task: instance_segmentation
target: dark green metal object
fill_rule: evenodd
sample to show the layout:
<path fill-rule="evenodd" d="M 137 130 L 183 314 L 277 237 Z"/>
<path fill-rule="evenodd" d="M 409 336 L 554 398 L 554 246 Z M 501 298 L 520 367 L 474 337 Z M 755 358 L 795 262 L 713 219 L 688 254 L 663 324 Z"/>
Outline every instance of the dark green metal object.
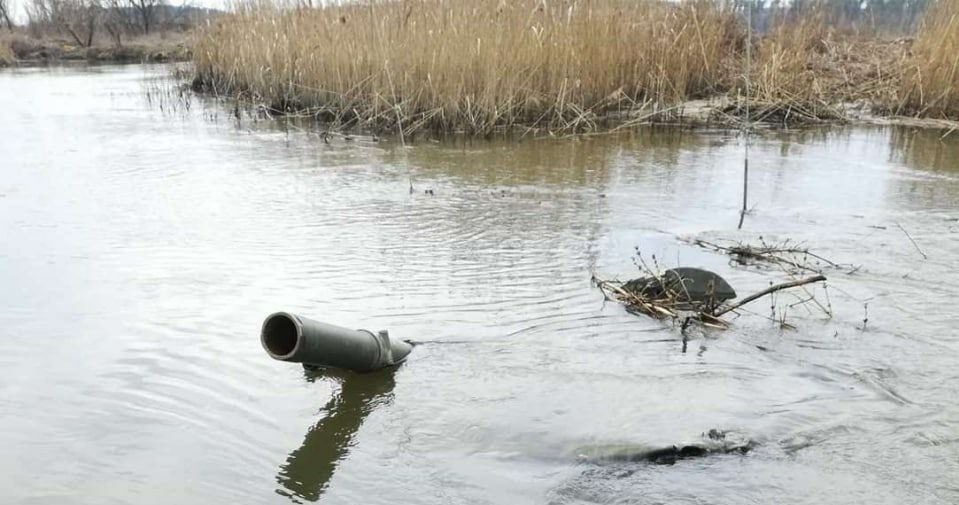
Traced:
<path fill-rule="evenodd" d="M 278 312 L 266 317 L 261 332 L 261 343 L 268 354 L 276 360 L 301 363 L 305 366 L 337 368 L 360 372 L 367 372 L 395 365 L 403 362 L 412 349 L 412 345 L 404 341 L 391 339 L 385 330 L 375 334 L 366 330 L 354 330 L 320 322 L 285 312 Z"/>
<path fill-rule="evenodd" d="M 667 295 L 675 295 L 678 302 L 696 302 L 717 304 L 729 299 L 737 297 L 734 289 L 720 276 L 712 272 L 702 269 L 687 267 L 682 267 L 667 270 L 659 277 L 647 277 L 630 280 L 623 285 L 623 289 L 648 298 L 657 298 Z"/>

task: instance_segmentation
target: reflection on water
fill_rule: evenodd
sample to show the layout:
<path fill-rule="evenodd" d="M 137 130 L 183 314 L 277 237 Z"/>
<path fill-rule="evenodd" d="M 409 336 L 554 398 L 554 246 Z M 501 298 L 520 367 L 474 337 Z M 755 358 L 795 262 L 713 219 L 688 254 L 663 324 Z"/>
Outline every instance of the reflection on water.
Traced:
<path fill-rule="evenodd" d="M 160 111 L 143 98 L 143 82 L 165 71 L 156 67 L 103 67 L 95 69 L 25 69 L 0 72 L 0 428 L 0 503 L 282 503 L 315 500 L 333 504 L 746 503 L 959 503 L 959 385 L 954 302 L 959 296 L 959 176 L 954 169 L 959 138 L 899 129 L 845 128 L 762 133 L 751 151 L 750 205 L 744 231 L 737 232 L 743 148 L 735 131 L 645 129 L 621 135 L 558 139 L 420 141 L 409 147 L 365 137 L 325 141 L 281 122 L 250 121 L 211 101 Z M 763 318 L 770 309 L 763 303 L 736 319 L 730 331 L 693 334 L 686 354 L 677 328 L 624 312 L 590 285 L 591 273 L 606 278 L 635 276 L 634 247 L 663 264 L 714 269 L 742 295 L 786 279 L 781 272 L 743 267 L 685 241 L 692 236 L 713 240 L 793 240 L 838 263 L 863 265 L 856 273 L 829 272 L 833 319 L 790 308 L 791 332 Z M 335 325 L 387 328 L 393 335 L 422 342 L 396 376 L 323 375 L 312 381 L 297 367 L 268 359 L 256 338 L 263 317 L 277 310 L 291 310 Z M 758 444 L 746 454 L 712 455 L 663 467 L 635 462 L 592 465 L 577 457 L 584 447 L 666 447 L 694 442 L 711 429 L 737 434 Z M 775 300 L 784 307 L 799 301 L 785 292 Z"/>
<path fill-rule="evenodd" d="M 922 170 L 951 173 L 959 172 L 959 142 L 955 138 L 959 133 L 954 131 L 896 129 L 891 131 L 890 148 L 891 158 L 902 164 Z"/>
<path fill-rule="evenodd" d="M 298 502 L 297 498 L 312 501 L 318 500 L 328 485 L 340 461 L 347 455 L 355 434 L 369 413 L 378 407 L 389 403 L 395 383 L 394 378 L 395 369 L 388 369 L 365 374 L 335 371 L 305 371 L 308 381 L 312 382 L 318 379 L 333 380 L 338 383 L 338 390 L 320 412 L 320 419 L 307 433 L 300 447 L 291 452 L 277 475 L 277 482 L 283 487 L 276 491 Z"/>

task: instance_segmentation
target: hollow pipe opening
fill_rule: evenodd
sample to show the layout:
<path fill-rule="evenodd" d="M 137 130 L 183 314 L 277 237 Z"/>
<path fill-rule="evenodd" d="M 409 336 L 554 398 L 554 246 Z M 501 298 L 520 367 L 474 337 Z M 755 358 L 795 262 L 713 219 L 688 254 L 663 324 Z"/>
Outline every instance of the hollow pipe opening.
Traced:
<path fill-rule="evenodd" d="M 301 332 L 300 326 L 291 314 L 281 312 L 269 316 L 264 322 L 261 334 L 261 342 L 264 348 L 273 358 L 280 359 L 284 359 L 293 355 L 298 346 Z"/>

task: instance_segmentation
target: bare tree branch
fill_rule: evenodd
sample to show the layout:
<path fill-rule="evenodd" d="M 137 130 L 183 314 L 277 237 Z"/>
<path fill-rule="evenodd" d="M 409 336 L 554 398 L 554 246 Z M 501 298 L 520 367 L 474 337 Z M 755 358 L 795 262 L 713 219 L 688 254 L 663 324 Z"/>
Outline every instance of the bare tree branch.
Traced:
<path fill-rule="evenodd" d="M 2 28 L 5 23 L 9 31 L 13 31 L 13 24 L 12 20 L 11 15 L 13 8 L 7 0 L 0 0 L 0 28 Z"/>
<path fill-rule="evenodd" d="M 99 0 L 33 0 L 27 7 L 27 12 L 30 23 L 31 29 L 37 31 L 52 30 L 69 35 L 77 45 L 83 47 L 89 47 L 93 44 L 103 13 L 103 8 Z"/>
<path fill-rule="evenodd" d="M 746 297 L 738 302 L 722 308 L 714 312 L 713 316 L 718 317 L 726 313 L 736 309 L 750 302 L 774 292 L 784 289 L 800 286 L 815 282 L 825 281 L 826 277 L 822 275 L 816 275 L 816 276 L 778 284 Z"/>
<path fill-rule="evenodd" d="M 144 34 L 148 34 L 152 28 L 155 28 L 158 13 L 160 9 L 164 4 L 163 0 L 128 0 L 129 5 L 136 13 L 141 27 Z"/>

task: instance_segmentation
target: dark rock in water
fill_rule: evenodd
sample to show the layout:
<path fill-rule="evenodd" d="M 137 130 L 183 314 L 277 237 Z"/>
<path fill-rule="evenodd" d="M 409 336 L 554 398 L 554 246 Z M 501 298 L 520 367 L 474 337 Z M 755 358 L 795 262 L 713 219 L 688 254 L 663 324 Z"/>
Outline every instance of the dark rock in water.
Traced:
<path fill-rule="evenodd" d="M 681 267 L 667 270 L 659 278 L 651 277 L 644 277 L 631 280 L 623 285 L 623 289 L 647 298 L 659 298 L 671 292 L 676 296 L 678 302 L 711 302 L 717 304 L 729 299 L 737 297 L 735 291 L 725 280 L 715 273 L 702 269 L 686 267 Z"/>

